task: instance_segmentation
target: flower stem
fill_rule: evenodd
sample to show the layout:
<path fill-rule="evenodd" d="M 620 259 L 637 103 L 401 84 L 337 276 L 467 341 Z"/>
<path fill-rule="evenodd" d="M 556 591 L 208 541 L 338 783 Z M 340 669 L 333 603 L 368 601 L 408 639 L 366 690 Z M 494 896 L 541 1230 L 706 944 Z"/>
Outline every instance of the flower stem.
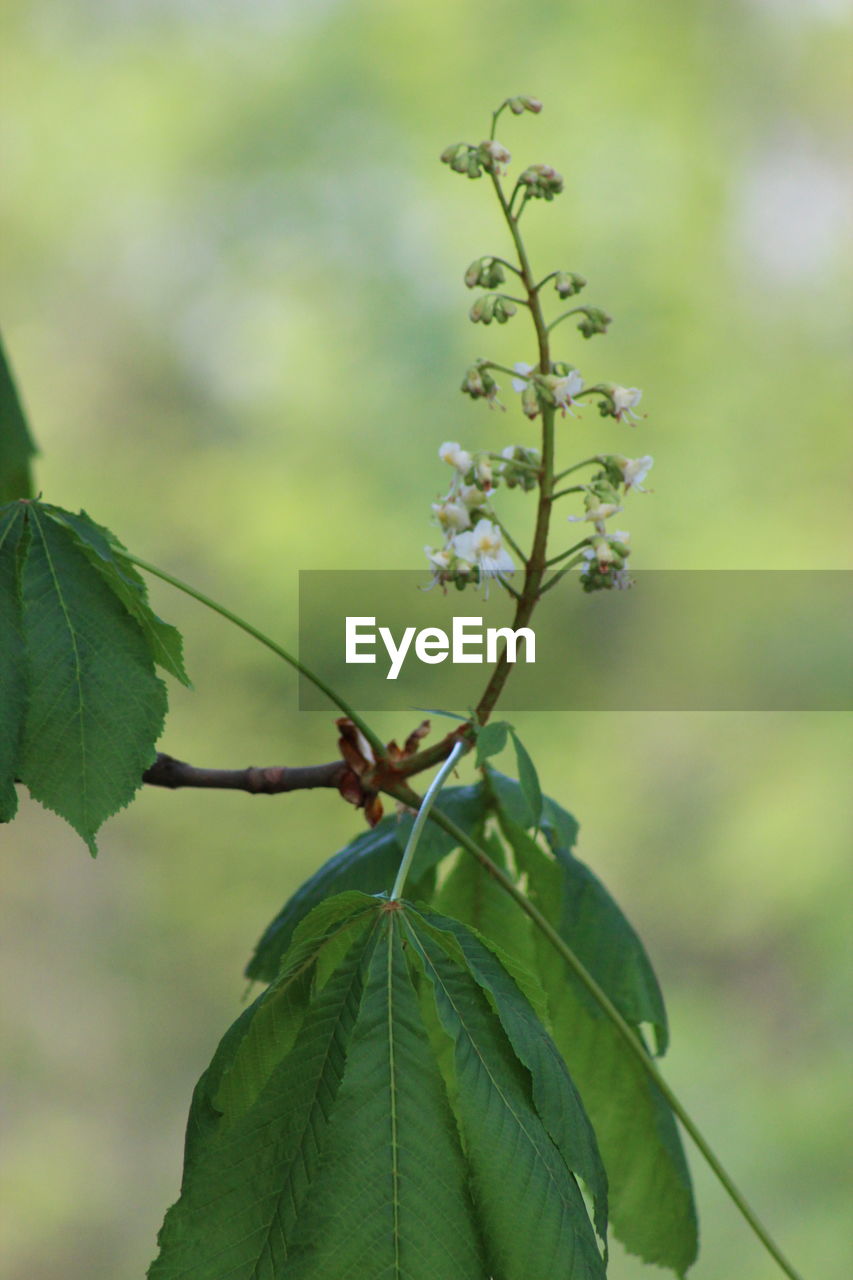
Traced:
<path fill-rule="evenodd" d="M 588 538 L 584 538 L 563 552 L 549 559 L 546 563 L 546 567 L 550 568 L 575 552 L 586 546 L 588 542 Z"/>
<path fill-rule="evenodd" d="M 563 470 L 554 477 L 555 484 L 573 472 L 585 466 L 592 465 L 601 464 L 602 460 L 601 456 L 594 456 L 583 460 Z M 573 399 L 577 399 L 582 395 L 587 393 L 581 392 Z"/>
<path fill-rule="evenodd" d="M 422 832 L 435 799 L 448 776 L 466 749 L 465 743 L 457 742 L 444 764 L 433 780 L 419 805 L 417 814 L 407 842 L 390 897 L 393 902 L 399 900 Z"/>
<path fill-rule="evenodd" d="M 234 624 L 283 659 L 327 696 L 358 728 L 372 747 L 377 758 L 384 758 L 387 754 L 385 746 L 371 728 L 349 704 L 318 676 L 280 645 L 241 617 L 195 588 L 161 569 L 133 555 L 128 555 L 128 559 L 138 567 L 168 583 Z"/>
<path fill-rule="evenodd" d="M 513 624 L 515 629 L 527 625 L 534 610 L 546 568 L 547 546 L 554 482 L 554 406 L 544 405 L 542 411 L 542 430 L 541 465 L 539 469 L 540 483 L 534 532 L 530 555 L 526 558 L 524 583 L 517 601 Z M 525 246 L 517 224 L 518 215 L 514 216 L 497 175 L 492 172 L 491 177 L 496 195 L 514 244 L 537 338 L 540 374 L 547 375 L 551 370 L 548 333 Z M 475 710 L 475 717 L 481 725 L 487 721 L 512 669 L 504 648 Z"/>

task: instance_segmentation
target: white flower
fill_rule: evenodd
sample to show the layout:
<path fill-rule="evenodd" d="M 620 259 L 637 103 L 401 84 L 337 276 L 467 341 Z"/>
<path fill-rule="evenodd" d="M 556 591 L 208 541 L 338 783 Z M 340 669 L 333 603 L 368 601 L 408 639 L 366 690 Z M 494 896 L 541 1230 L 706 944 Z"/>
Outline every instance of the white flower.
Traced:
<path fill-rule="evenodd" d="M 446 570 L 450 568 L 453 560 L 452 554 L 448 549 L 435 550 L 429 546 L 425 546 L 424 550 L 433 568 L 441 570 Z"/>
<path fill-rule="evenodd" d="M 469 471 L 472 465 L 472 459 L 471 454 L 461 448 L 458 442 L 446 442 L 440 446 L 438 453 L 441 460 L 456 468 L 460 473 L 464 474 Z"/>
<path fill-rule="evenodd" d="M 486 583 L 486 593 L 488 590 L 488 579 L 493 578 L 500 580 L 516 571 L 511 557 L 504 547 L 499 527 L 483 517 L 472 530 L 457 534 L 453 540 L 453 548 L 459 558 L 474 564 L 479 569 L 480 579 Z"/>
<path fill-rule="evenodd" d="M 471 527 L 471 521 L 469 512 L 466 506 L 459 502 L 450 499 L 440 503 L 432 504 L 432 509 L 440 525 L 447 531 L 455 533 Z"/>
<path fill-rule="evenodd" d="M 560 408 L 565 416 L 566 410 L 570 412 L 575 398 L 583 388 L 585 382 L 577 370 L 571 370 L 566 376 L 551 382 L 550 388 L 556 406 Z"/>
<path fill-rule="evenodd" d="M 512 379 L 512 387 L 515 392 L 523 392 L 529 381 L 527 375 L 533 371 L 534 366 L 523 362 L 516 362 L 513 366 L 516 372 L 523 376 L 517 377 Z"/>
<path fill-rule="evenodd" d="M 614 416 L 621 421 L 625 418 L 639 420 L 640 415 L 633 412 L 642 397 L 642 390 L 635 388 L 626 388 L 619 386 L 613 386 L 612 395 L 614 410 Z"/>
<path fill-rule="evenodd" d="M 642 487 L 641 483 L 648 474 L 653 465 L 653 457 L 648 455 L 635 459 L 622 459 L 619 464 L 623 477 L 626 492 L 633 488 L 642 493 L 649 492 Z"/>

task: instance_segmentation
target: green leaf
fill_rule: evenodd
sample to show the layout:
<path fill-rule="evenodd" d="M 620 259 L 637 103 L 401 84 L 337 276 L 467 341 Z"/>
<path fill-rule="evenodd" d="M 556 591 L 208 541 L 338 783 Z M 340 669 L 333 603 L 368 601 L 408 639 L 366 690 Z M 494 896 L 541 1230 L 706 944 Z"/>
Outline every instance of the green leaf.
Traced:
<path fill-rule="evenodd" d="M 507 722 L 499 721 L 489 723 L 477 730 L 476 739 L 476 766 L 481 768 L 487 759 L 498 754 L 504 750 L 511 727 Z"/>
<path fill-rule="evenodd" d="M 519 1058 L 475 977 L 457 963 L 434 934 L 422 928 L 416 932 L 417 953 L 433 989 L 439 1020 L 454 1049 L 455 1085 L 452 1096 L 469 1165 L 474 1204 L 489 1255 L 490 1272 L 504 1280 L 549 1280 L 561 1274 L 577 1280 L 596 1280 L 605 1276 L 605 1268 L 572 1166 L 572 1154 L 557 1144 L 540 1112 L 530 1069 Z M 521 1004 L 523 998 L 516 990 L 513 999 Z M 526 1053 L 535 1061 L 531 1047 Z"/>
<path fill-rule="evenodd" d="M 294 1256 L 287 1269 L 288 1280 L 379 1280 L 387 1276 L 418 1280 L 480 1280 L 487 1272 L 483 1246 L 468 1187 L 466 1164 L 440 1072 L 425 1028 L 405 954 L 398 911 L 391 913 L 367 966 L 364 995 L 348 1052 L 345 1077 L 338 1094 L 309 1209 L 296 1232 Z"/>
<path fill-rule="evenodd" d="M 297 924 L 316 905 L 331 895 L 353 888 L 369 894 L 382 893 L 392 886 L 413 821 L 409 814 L 399 818 L 387 816 L 372 830 L 361 834 L 311 876 L 285 905 L 264 932 L 245 971 L 249 979 L 270 982 L 276 975 Z M 453 839 L 434 823 L 427 822 L 415 855 L 409 882 L 411 897 L 418 898 L 433 867 L 456 847 Z M 435 806 L 462 825 L 474 824 L 484 813 L 485 798 L 479 787 L 460 787 L 444 790 Z"/>
<path fill-rule="evenodd" d="M 594 1183 L 588 1125 L 556 1052 L 518 989 L 490 952 L 459 923 L 353 893 L 323 903 L 300 927 L 275 982 L 227 1034 L 194 1093 L 180 1199 L 166 1215 L 150 1280 L 434 1280 L 541 1280 L 563 1274 L 575 1280 L 604 1280 L 604 1266 L 573 1168 Z"/>
<path fill-rule="evenodd" d="M 17 811 L 17 793 L 14 785 L 26 710 L 26 684 L 18 571 L 19 554 L 25 529 L 24 505 L 15 503 L 0 510 L 0 713 L 3 719 L 0 734 L 0 822 L 10 822 Z"/>
<path fill-rule="evenodd" d="M 614 1231 L 629 1251 L 683 1275 L 697 1255 L 697 1224 L 690 1177 L 676 1123 L 669 1106 L 609 1019 L 543 936 L 537 935 L 541 981 L 548 995 L 552 1034 L 580 1091 L 597 1136 L 610 1187 L 610 1214 Z M 550 856 L 502 810 L 500 823 L 511 843 L 519 867 L 528 877 L 528 896 L 554 926 L 642 1039 L 641 1026 L 653 1026 L 659 1053 L 665 1049 L 667 1037 L 666 1016 L 658 983 L 640 940 L 606 889 L 587 867 L 555 842 L 556 857 Z"/>
<path fill-rule="evenodd" d="M 30 460 L 38 451 L 31 436 L 10 368 L 0 338 L 0 504 L 34 496 Z"/>
<path fill-rule="evenodd" d="M 98 525 L 84 512 L 75 514 L 47 504 L 40 504 L 41 511 L 73 533 L 76 544 L 141 628 L 155 663 L 186 686 L 192 687 L 183 664 L 182 639 L 180 632 L 153 612 L 148 602 L 146 582 L 128 558 L 127 550 L 110 530 Z"/>
<path fill-rule="evenodd" d="M 513 729 L 511 734 L 516 756 L 519 779 L 519 783 L 530 813 L 530 821 L 528 825 L 538 829 L 541 822 L 543 803 L 542 793 L 537 771 L 529 754 Z"/>
<path fill-rule="evenodd" d="M 531 994 L 530 984 L 539 982 L 535 977 L 538 964 L 532 923 L 488 872 L 464 849 L 456 854 L 454 865 L 437 892 L 430 900 L 441 914 L 461 922 L 480 935 L 487 946 L 497 947 L 510 965 L 519 964 L 528 974 L 526 982 L 514 967 L 512 972 L 525 994 L 539 1011 L 537 998 Z M 501 841 L 494 835 L 485 835 L 476 829 L 473 836 L 502 870 L 509 870 Z M 548 1016 L 543 1007 L 542 1016 Z"/>
<path fill-rule="evenodd" d="M 35 798 L 67 820 L 96 854 L 95 833 L 106 818 L 128 803 L 142 783 L 142 774 L 155 757 L 155 743 L 162 729 L 166 710 L 166 690 L 156 675 L 141 629 L 78 548 L 72 534 L 45 516 L 37 503 L 23 504 L 28 537 L 23 554 L 16 557 L 23 606 L 22 623 L 28 703 L 16 771 Z"/>
<path fill-rule="evenodd" d="M 422 917 L 435 930 L 455 938 L 469 972 L 488 995 L 514 1052 L 530 1073 L 534 1104 L 551 1138 L 563 1155 L 568 1167 L 584 1182 L 594 1203 L 595 1225 L 603 1242 L 607 1238 L 607 1182 L 594 1132 L 564 1061 L 542 1023 L 533 1004 L 520 989 L 516 969 L 508 968 L 502 956 L 495 953 L 488 938 L 480 938 L 456 921 L 423 910 Z"/>
<path fill-rule="evenodd" d="M 276 997 L 276 987 L 265 993 L 226 1036 L 194 1095 L 195 1123 L 189 1131 L 180 1200 L 168 1211 L 158 1238 L 160 1254 L 147 1273 L 155 1280 L 219 1280 L 227 1275 L 232 1280 L 276 1280 L 281 1275 L 295 1223 L 315 1175 L 332 1105 L 344 1074 L 346 1050 L 360 1006 L 364 944 L 354 946 L 328 983 L 309 1005 L 309 985 L 302 982 L 298 993 L 303 1003 L 297 1041 L 292 1044 L 286 1021 L 279 1024 L 286 1034 L 279 1054 L 272 1053 L 264 1086 L 247 1107 L 239 1096 L 233 1110 L 222 1104 L 222 1084 L 261 1011 Z M 291 974 L 283 981 L 294 991 Z"/>

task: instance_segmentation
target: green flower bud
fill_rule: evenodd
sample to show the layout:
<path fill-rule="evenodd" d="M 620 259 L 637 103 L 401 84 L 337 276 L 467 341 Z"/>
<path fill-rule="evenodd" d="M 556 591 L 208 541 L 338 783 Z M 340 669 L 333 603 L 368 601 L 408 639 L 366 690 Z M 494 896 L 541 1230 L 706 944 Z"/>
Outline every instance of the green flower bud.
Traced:
<path fill-rule="evenodd" d="M 585 309 L 584 315 L 577 327 L 584 337 L 588 339 L 599 333 L 606 333 L 607 329 L 613 318 L 599 308 L 590 307 Z"/>
<path fill-rule="evenodd" d="M 526 111 L 537 114 L 542 111 L 543 105 L 541 101 L 528 95 L 521 95 L 517 100 L 521 103 Z"/>
<path fill-rule="evenodd" d="M 465 272 L 464 281 L 468 288 L 482 287 L 492 289 L 505 281 L 505 274 L 501 264 L 490 257 L 486 256 L 473 261 Z"/>
<path fill-rule="evenodd" d="M 473 323 L 482 323 L 488 326 L 495 317 L 496 295 L 490 294 L 485 294 L 475 301 L 469 312 L 469 317 Z"/>
<path fill-rule="evenodd" d="M 555 280 L 555 288 L 558 294 L 562 298 L 566 298 L 574 295 L 578 293 L 586 286 L 587 282 L 585 278 L 575 273 L 561 272 L 556 273 Z"/>
<path fill-rule="evenodd" d="M 522 114 L 526 109 L 524 103 L 520 97 L 515 97 L 507 99 L 507 104 L 513 114 L 518 115 Z"/>
<path fill-rule="evenodd" d="M 499 295 L 495 296 L 494 317 L 498 323 L 503 324 L 510 318 L 517 313 L 517 306 L 509 300 Z"/>
<path fill-rule="evenodd" d="M 479 258 L 471 263 L 467 269 L 464 276 L 464 282 L 468 288 L 474 288 L 481 284 L 481 274 L 484 258 Z"/>
<path fill-rule="evenodd" d="M 526 385 L 521 393 L 521 402 L 523 413 L 531 420 L 537 416 L 540 410 L 540 404 L 538 391 L 535 383 L 531 380 Z"/>
<path fill-rule="evenodd" d="M 484 287 L 493 289 L 505 281 L 505 273 L 501 264 L 493 259 L 487 261 L 487 265 L 483 266 L 481 283 Z"/>

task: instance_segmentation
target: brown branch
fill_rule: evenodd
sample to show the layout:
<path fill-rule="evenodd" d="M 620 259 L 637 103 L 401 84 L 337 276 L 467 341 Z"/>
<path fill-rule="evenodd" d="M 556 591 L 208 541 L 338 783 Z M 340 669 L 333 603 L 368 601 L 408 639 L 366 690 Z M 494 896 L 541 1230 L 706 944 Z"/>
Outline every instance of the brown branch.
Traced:
<path fill-rule="evenodd" d="M 143 775 L 143 783 L 174 789 L 185 787 L 240 790 L 252 794 L 277 794 L 305 789 L 320 788 L 339 789 L 345 774 L 349 772 L 347 764 L 341 759 L 324 764 L 293 767 L 282 766 L 252 767 L 232 770 L 197 767 L 159 752 L 157 760 Z"/>

